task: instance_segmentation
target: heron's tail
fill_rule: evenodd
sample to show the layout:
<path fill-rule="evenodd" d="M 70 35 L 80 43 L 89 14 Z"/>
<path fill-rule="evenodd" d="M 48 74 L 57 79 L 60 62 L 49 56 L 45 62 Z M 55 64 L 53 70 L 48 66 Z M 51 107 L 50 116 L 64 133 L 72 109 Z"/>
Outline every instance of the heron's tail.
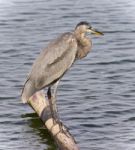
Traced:
<path fill-rule="evenodd" d="M 32 82 L 29 81 L 31 80 L 27 80 L 22 91 L 21 98 L 23 103 L 27 103 L 29 99 L 36 91 L 36 89 L 35 89 L 33 85 L 32 87 Z"/>

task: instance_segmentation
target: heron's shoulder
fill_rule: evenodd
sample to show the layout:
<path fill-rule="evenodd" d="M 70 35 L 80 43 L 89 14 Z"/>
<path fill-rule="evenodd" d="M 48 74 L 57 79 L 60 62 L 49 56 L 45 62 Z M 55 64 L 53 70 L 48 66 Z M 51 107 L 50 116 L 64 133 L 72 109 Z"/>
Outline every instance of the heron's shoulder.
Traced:
<path fill-rule="evenodd" d="M 61 45 L 62 47 L 67 46 L 70 42 L 74 41 L 75 43 L 76 40 L 74 34 L 71 32 L 66 32 L 60 35 L 55 39 L 50 42 L 47 47 L 46 50 L 50 49 L 54 49 L 54 46 L 56 49 L 58 45 L 59 49 Z"/>
<path fill-rule="evenodd" d="M 67 32 L 63 33 L 60 37 L 61 38 L 64 40 L 70 40 L 75 39 L 75 37 L 73 33 L 71 32 Z"/>

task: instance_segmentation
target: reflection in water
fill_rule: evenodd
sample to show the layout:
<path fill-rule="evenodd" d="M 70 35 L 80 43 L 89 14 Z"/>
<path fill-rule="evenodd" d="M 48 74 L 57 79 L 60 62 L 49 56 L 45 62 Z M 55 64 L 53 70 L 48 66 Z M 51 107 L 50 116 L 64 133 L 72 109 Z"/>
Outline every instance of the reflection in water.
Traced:
<path fill-rule="evenodd" d="M 57 148 L 53 139 L 51 135 L 45 127 L 42 121 L 41 121 L 36 113 L 30 113 L 28 114 L 22 115 L 22 118 L 26 118 L 28 120 L 28 124 L 31 129 L 32 127 L 32 131 L 40 137 L 40 141 L 41 143 L 45 142 L 45 143 L 48 147 L 48 148 L 44 150 L 56 150 L 56 148 Z"/>

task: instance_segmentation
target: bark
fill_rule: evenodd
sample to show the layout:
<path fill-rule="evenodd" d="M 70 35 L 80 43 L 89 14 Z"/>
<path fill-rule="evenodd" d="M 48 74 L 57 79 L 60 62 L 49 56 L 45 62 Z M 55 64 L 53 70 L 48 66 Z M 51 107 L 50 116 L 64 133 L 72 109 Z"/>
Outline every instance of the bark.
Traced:
<path fill-rule="evenodd" d="M 73 137 L 69 132 L 67 128 L 61 122 L 62 126 L 62 130 L 60 127 L 60 123 L 56 122 L 57 121 L 52 119 L 51 114 L 48 101 L 45 99 L 45 95 L 44 95 L 43 91 L 40 91 L 36 93 L 29 99 L 28 103 L 35 111 L 44 123 L 46 127 L 50 132 L 54 138 L 58 146 L 59 150 L 79 150 L 79 149 Z"/>

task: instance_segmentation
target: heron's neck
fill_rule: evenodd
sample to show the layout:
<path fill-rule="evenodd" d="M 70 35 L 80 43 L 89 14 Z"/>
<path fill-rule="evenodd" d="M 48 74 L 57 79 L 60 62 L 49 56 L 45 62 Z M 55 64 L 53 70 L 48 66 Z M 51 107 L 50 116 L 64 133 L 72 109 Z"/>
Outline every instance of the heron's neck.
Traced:
<path fill-rule="evenodd" d="M 79 44 L 83 47 L 90 46 L 91 44 L 91 43 L 90 39 L 85 36 L 85 33 L 75 32 L 75 36 Z"/>
<path fill-rule="evenodd" d="M 83 33 L 75 32 L 75 36 L 77 40 L 78 45 L 78 49 L 77 56 L 76 57 L 81 59 L 82 58 L 86 56 L 87 56 L 87 55 L 91 49 L 92 44 L 91 40 L 87 37 L 86 38 L 85 33 Z"/>

